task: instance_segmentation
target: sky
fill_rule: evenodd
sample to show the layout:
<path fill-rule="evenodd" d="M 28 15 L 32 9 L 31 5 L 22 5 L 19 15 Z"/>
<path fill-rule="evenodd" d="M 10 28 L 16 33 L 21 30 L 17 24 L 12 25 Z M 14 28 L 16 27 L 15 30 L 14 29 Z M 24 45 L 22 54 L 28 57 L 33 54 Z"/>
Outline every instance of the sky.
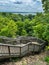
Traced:
<path fill-rule="evenodd" d="M 43 12 L 42 3 L 42 1 L 40 0 L 0 0 L 0 12 Z"/>

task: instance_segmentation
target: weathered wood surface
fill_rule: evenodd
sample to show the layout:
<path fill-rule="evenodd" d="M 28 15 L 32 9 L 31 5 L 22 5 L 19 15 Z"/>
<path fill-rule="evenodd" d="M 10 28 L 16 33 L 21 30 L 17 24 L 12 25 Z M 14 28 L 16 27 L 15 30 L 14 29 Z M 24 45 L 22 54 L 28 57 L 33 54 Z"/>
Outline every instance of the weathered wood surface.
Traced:
<path fill-rule="evenodd" d="M 3 57 L 15 57 L 13 56 L 19 57 L 20 55 L 20 57 L 25 55 L 30 52 L 37 52 L 41 51 L 44 47 L 45 45 L 45 41 L 39 39 L 34 37 L 23 37 L 25 38 L 21 37 L 21 39 L 19 36 L 18 40 L 16 37 L 15 39 L 11 38 L 12 39 L 8 38 L 6 38 L 6 37 L 2 39 L 5 41 L 11 42 L 12 44 L 5 44 L 5 43 L 4 41 L 4 45 L 3 43 L 0 43 L 0 58 Z M 14 43 L 16 45 L 12 45 Z M 1 36 L 0 40 L 2 38 Z M 24 44 L 23 42 L 24 40 Z M 18 41 L 19 41 L 19 42 L 18 43 Z"/>

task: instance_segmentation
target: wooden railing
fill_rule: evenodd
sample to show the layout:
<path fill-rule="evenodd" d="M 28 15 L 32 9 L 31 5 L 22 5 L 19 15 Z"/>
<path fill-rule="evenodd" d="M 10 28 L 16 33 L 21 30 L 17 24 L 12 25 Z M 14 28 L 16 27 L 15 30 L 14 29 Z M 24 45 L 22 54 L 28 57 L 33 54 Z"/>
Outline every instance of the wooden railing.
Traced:
<path fill-rule="evenodd" d="M 10 44 L 0 44 L 0 59 L 2 56 L 4 59 L 5 57 L 14 57 L 15 56 L 15 57 L 20 57 L 23 56 L 29 53 L 29 52 L 38 52 L 42 50 L 42 48 L 44 47 L 44 43 L 41 44 L 36 44 L 36 42 L 34 42 L 32 43 L 32 42 L 30 42 L 26 44 L 17 44 L 17 45 L 10 45 Z M 33 44 L 34 43 L 34 44 Z"/>
<path fill-rule="evenodd" d="M 42 40 L 38 38 L 34 37 L 24 37 L 23 39 L 23 37 L 16 39 L 18 38 L 13 39 L 15 38 L 2 37 L 0 37 L 0 42 L 1 40 L 0 47 L 0 58 L 13 57 L 20 57 L 25 55 L 31 52 L 40 52 L 45 46 L 45 41 Z M 11 45 L 14 44 L 16 45 Z M 9 43 L 10 43 L 10 44 L 9 45 Z"/>

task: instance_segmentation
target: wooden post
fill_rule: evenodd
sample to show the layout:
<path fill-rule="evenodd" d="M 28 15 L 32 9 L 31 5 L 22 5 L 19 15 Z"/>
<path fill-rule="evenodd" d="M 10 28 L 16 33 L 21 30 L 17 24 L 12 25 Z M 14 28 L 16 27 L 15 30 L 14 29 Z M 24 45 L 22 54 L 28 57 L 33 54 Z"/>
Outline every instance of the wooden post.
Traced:
<path fill-rule="evenodd" d="M 35 50 L 34 52 L 35 48 L 35 44 L 33 44 L 34 48 L 33 49 L 33 56 L 35 52 Z"/>
<path fill-rule="evenodd" d="M 10 57 L 9 59 L 11 62 L 10 51 L 10 46 L 8 46 L 9 56 Z"/>
<path fill-rule="evenodd" d="M 29 43 L 28 45 L 28 54 L 29 52 Z"/>
<path fill-rule="evenodd" d="M 10 46 L 8 46 L 8 51 L 10 56 Z"/>
<path fill-rule="evenodd" d="M 20 48 L 20 58 L 21 56 L 21 46 Z"/>

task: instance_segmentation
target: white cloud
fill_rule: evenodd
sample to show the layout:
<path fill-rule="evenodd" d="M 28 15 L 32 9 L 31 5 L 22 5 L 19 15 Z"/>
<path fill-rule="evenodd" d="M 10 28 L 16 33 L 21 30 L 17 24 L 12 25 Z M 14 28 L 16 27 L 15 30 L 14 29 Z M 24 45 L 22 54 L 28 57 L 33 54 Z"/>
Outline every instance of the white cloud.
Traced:
<path fill-rule="evenodd" d="M 0 4 L 5 4 L 10 2 L 6 0 L 4 1 L 0 1 Z"/>
<path fill-rule="evenodd" d="M 14 2 L 17 0 L 10 0 L 8 1 Z"/>
<path fill-rule="evenodd" d="M 5 9 L 6 10 L 10 11 L 10 10 L 13 11 L 14 10 L 14 11 L 30 11 L 30 12 L 37 11 L 38 10 L 39 11 L 39 10 L 42 11 L 42 7 L 41 7 L 42 5 L 41 5 L 41 0 L 0 0 L 0 11 Z M 22 4 L 16 4 L 14 2 L 20 1 L 19 2 L 23 2 Z M 4 9 L 2 7 L 4 7 Z M 1 4 L 4 4 L 4 5 Z M 4 6 L 4 5 L 6 5 Z M 39 2 L 38 2 L 39 1 Z M 7 3 L 8 3 L 8 4 Z"/>
<path fill-rule="evenodd" d="M 17 0 L 0 0 L 0 3 L 6 3 L 15 2 Z"/>
<path fill-rule="evenodd" d="M 31 3 L 35 3 L 33 1 L 35 0 L 0 0 L 0 2 L 5 3 L 10 2 L 8 3 L 13 2 L 18 2 L 16 1 L 22 2 Z M 35 1 L 40 1 L 41 3 L 41 0 L 37 0 Z"/>
<path fill-rule="evenodd" d="M 23 2 L 28 2 L 28 3 L 33 1 L 31 0 L 20 0 Z"/>
<path fill-rule="evenodd" d="M 43 0 L 36 0 L 41 2 Z"/>

